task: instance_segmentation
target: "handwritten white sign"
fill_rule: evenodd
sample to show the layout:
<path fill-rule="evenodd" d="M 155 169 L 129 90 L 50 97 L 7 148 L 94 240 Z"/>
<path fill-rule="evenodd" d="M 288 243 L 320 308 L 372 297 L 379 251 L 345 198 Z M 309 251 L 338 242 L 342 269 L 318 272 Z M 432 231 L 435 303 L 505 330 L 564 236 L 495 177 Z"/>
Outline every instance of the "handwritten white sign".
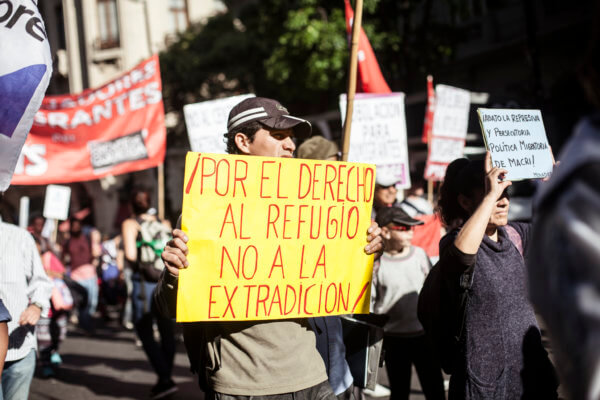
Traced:
<path fill-rule="evenodd" d="M 435 94 L 435 107 L 431 137 L 427 163 L 424 176 L 427 180 L 439 181 L 443 180 L 446 168 L 449 163 L 455 159 L 463 156 L 464 146 L 468 127 L 470 103 L 470 92 L 466 90 L 446 85 L 436 85 Z"/>
<path fill-rule="evenodd" d="M 352 121 L 350 145 L 347 161 L 376 164 L 378 170 L 382 168 L 389 169 L 392 174 L 398 178 L 398 188 L 410 188 L 410 180 L 405 113 L 404 98 L 404 93 L 379 94 L 372 94 L 360 93 L 355 96 Z M 340 94 L 340 108 L 342 123 L 345 119 L 346 111 L 346 94 Z"/>
<path fill-rule="evenodd" d="M 490 151 L 493 165 L 508 170 L 507 179 L 514 180 L 520 180 L 536 178 L 545 178 L 551 174 L 553 166 L 552 156 L 545 131 L 540 110 L 496 109 L 479 108 L 478 113 L 486 148 Z"/>
<path fill-rule="evenodd" d="M 470 92 L 466 90 L 446 85 L 438 84 L 435 90 L 435 109 L 433 122 L 432 135 L 447 138 L 451 137 L 464 140 L 466 137 L 469 117 L 470 97 Z"/>
<path fill-rule="evenodd" d="M 253 94 L 242 95 L 185 105 L 183 109 L 191 150 L 195 152 L 214 153 L 222 154 L 226 152 L 226 147 L 223 136 L 227 131 L 227 122 L 229 113 L 233 107 L 246 98 L 255 97 Z"/>
<path fill-rule="evenodd" d="M 462 157 L 464 148 L 464 141 L 453 139 L 439 138 L 435 138 L 435 140 L 432 140 L 429 160 L 432 162 L 443 163 L 448 164 L 457 158 Z"/>
<path fill-rule="evenodd" d="M 44 207 L 43 212 L 43 216 L 48 219 L 66 220 L 68 218 L 68 214 L 70 203 L 71 189 L 69 186 L 55 185 L 48 185 L 46 189 Z"/>

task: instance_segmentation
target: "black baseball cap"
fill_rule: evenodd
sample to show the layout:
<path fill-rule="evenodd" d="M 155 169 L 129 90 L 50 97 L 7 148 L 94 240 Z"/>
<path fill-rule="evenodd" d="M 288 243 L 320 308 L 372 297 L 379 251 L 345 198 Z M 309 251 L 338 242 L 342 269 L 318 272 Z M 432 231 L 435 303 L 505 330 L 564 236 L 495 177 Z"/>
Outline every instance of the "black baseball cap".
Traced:
<path fill-rule="evenodd" d="M 289 115 L 288 110 L 275 100 L 261 97 L 253 97 L 244 100 L 232 108 L 229 114 L 227 128 L 229 132 L 233 132 L 249 122 L 259 122 L 269 128 L 279 130 L 292 129 L 295 137 L 303 139 L 310 136 L 312 129 L 311 124 L 306 120 Z"/>
<path fill-rule="evenodd" d="M 420 225 L 424 224 L 424 222 L 411 217 L 404 211 L 399 207 L 388 207 L 380 208 L 377 212 L 376 221 L 381 228 L 391 223 L 399 225 L 410 226 Z"/>

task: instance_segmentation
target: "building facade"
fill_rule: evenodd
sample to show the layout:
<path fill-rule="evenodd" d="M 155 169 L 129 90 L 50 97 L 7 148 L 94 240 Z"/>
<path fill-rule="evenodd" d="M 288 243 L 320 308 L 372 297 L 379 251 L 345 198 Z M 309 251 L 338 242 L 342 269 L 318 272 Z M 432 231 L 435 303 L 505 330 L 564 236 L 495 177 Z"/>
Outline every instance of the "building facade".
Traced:
<path fill-rule="evenodd" d="M 39 5 L 46 27 L 55 64 L 55 72 L 47 94 L 77 93 L 87 88 L 97 87 L 115 78 L 153 53 L 162 50 L 192 23 L 199 22 L 226 9 L 220 0 L 43 0 Z"/>
<path fill-rule="evenodd" d="M 192 23 L 202 22 L 209 17 L 227 9 L 220 0 L 43 0 L 37 4 L 44 20 L 53 59 L 53 75 L 46 94 L 52 95 L 82 92 L 86 89 L 98 87 L 116 78 L 154 53 L 161 51 Z M 143 186 L 155 191 L 154 205 L 158 205 L 157 168 L 117 176 L 109 176 L 99 180 L 71 183 L 71 214 L 89 207 L 92 217 L 88 222 L 94 224 L 102 232 L 112 236 L 120 231 L 119 222 L 129 215 L 128 204 L 128 195 L 132 186 Z M 26 196 L 30 198 L 29 214 L 33 213 L 40 214 L 43 207 L 46 185 L 34 186 L 11 186 L 6 193 L 2 213 L 5 220 L 18 223 L 20 198 Z M 167 174 L 166 194 L 182 191 Z M 174 157 L 167 157 L 166 164 L 173 158 L 174 168 L 183 168 Z"/>

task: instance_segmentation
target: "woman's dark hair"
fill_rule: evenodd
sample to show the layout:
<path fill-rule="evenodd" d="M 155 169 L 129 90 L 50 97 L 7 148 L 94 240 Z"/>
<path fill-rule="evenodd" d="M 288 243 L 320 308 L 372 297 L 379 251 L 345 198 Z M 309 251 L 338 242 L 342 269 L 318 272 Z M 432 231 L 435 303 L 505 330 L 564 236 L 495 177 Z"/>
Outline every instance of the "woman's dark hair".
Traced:
<path fill-rule="evenodd" d="M 484 160 L 469 160 L 465 158 L 461 158 L 455 160 L 448 165 L 443 183 L 440 189 L 440 196 L 438 202 L 438 210 L 441 216 L 442 220 L 446 226 L 455 226 L 460 225 L 470 216 L 469 212 L 462 207 L 458 201 L 459 194 L 472 198 L 476 190 L 485 188 L 485 181 Z"/>
<path fill-rule="evenodd" d="M 139 215 L 147 212 L 151 205 L 151 194 L 148 188 L 137 187 L 132 190 L 131 194 L 130 201 L 134 214 Z"/>
<path fill-rule="evenodd" d="M 248 137 L 251 143 L 254 139 L 255 132 L 265 127 L 257 121 L 252 121 L 230 132 L 224 133 L 224 141 L 226 144 L 226 150 L 228 154 L 241 154 L 240 150 L 237 146 L 235 142 L 235 136 L 238 132 L 242 133 Z"/>

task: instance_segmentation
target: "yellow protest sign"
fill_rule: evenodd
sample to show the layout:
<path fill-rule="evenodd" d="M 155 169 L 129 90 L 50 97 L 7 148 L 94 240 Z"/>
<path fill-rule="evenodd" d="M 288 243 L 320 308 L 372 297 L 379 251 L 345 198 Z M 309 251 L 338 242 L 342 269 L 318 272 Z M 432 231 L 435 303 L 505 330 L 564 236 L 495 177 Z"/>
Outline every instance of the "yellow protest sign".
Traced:
<path fill-rule="evenodd" d="M 370 220 L 375 178 L 375 166 L 368 164 L 247 156 L 189 153 L 186 158 L 183 204 L 182 228 L 189 237 L 188 268 L 180 271 L 177 307 L 177 322 L 281 319 L 369 312 L 373 256 L 363 253 Z"/>

